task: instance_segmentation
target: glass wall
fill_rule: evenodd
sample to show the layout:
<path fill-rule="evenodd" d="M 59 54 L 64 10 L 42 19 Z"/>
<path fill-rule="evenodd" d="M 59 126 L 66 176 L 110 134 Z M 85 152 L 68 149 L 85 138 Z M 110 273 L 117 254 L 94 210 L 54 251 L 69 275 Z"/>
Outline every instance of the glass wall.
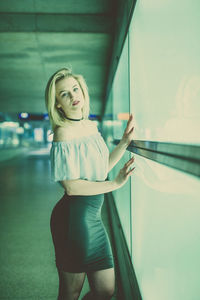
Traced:
<path fill-rule="evenodd" d="M 153 0 L 138 0 L 129 32 L 130 43 L 131 95 L 131 101 L 132 109 L 135 117 L 136 133 L 135 139 L 177 142 L 182 143 L 200 143 L 200 136 L 197 128 L 200 128 L 200 50 L 199 34 L 200 20 L 199 16 L 200 4 L 199 0 L 187 1 L 189 0 L 175 1 L 167 0 L 163 1 Z"/>
<path fill-rule="evenodd" d="M 196 0 L 190 2 L 186 0 L 179 1 L 138 0 L 136 6 L 124 47 L 115 76 L 109 100 L 112 102 L 114 120 L 109 123 L 109 142 L 111 142 L 111 130 L 113 138 L 119 140 L 122 136 L 127 120 L 120 117 L 131 111 L 134 115 L 135 133 L 134 140 L 145 141 L 153 141 L 157 143 L 167 142 L 171 145 L 175 143 L 180 147 L 184 144 L 191 145 L 200 145 L 200 55 L 200 43 L 199 36 L 200 20 L 199 16 L 200 2 Z M 200 274 L 200 224 L 199 220 L 200 210 L 200 202 L 199 198 L 200 184 L 199 178 L 163 165 L 134 153 L 135 159 L 135 173 L 126 185 L 113 193 L 125 236 L 127 241 L 137 279 L 143 300 L 198 300 L 200 296 L 199 278 Z M 112 179 L 130 156 L 130 151 L 127 150 L 123 158 L 108 175 Z M 115 147 L 110 143 L 110 151 Z"/>
<path fill-rule="evenodd" d="M 132 242 L 133 248 L 132 258 L 141 293 L 144 300 L 149 299 L 161 300 L 192 299 L 197 300 L 200 294 L 199 278 L 200 274 L 200 261 L 199 257 L 200 249 L 200 228 L 199 224 L 200 206 L 199 196 L 200 184 L 199 179 L 152 161 L 136 155 L 136 170 L 131 180 L 132 186 Z"/>
<path fill-rule="evenodd" d="M 124 48 L 120 60 L 113 83 L 109 101 L 112 101 L 113 117 L 113 121 L 104 122 L 104 132 L 110 132 L 110 136 L 107 136 L 107 141 L 109 145 L 111 152 L 114 147 L 112 143 L 113 136 L 117 140 L 122 137 L 125 128 L 127 123 L 127 113 L 129 113 L 129 86 L 128 47 L 128 38 L 125 42 Z M 113 192 L 114 197 L 117 208 L 120 213 L 120 219 L 130 252 L 132 244 L 131 241 L 131 203 L 130 182 L 129 182 L 119 190 Z M 112 170 L 109 175 L 110 179 L 114 179 L 117 175 L 119 171 L 123 166 L 130 158 L 131 153 L 127 152 L 125 154 L 118 164 Z"/>

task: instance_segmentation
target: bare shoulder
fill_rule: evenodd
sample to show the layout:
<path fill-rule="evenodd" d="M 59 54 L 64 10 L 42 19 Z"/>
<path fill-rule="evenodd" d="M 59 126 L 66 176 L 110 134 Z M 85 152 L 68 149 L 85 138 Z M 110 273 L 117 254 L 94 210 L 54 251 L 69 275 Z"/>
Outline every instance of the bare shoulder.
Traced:
<path fill-rule="evenodd" d="M 70 133 L 67 129 L 66 127 L 62 127 L 61 126 L 57 127 L 54 131 L 54 136 L 53 140 L 56 141 L 62 141 L 67 140 L 71 138 L 71 134 Z"/>
<path fill-rule="evenodd" d="M 86 124 L 88 127 L 89 129 L 90 127 L 91 133 L 97 133 L 98 131 L 97 125 L 95 121 L 92 121 L 88 119 L 87 121 L 86 119 Z"/>
<path fill-rule="evenodd" d="M 95 121 L 92 121 L 88 119 L 89 120 L 85 120 L 81 123 L 74 124 L 73 126 L 68 126 L 64 127 L 60 126 L 58 127 L 54 130 L 54 134 L 53 141 L 56 142 L 64 141 L 68 141 L 74 138 L 78 138 L 81 137 L 86 136 L 97 133 L 98 131 L 97 125 Z"/>

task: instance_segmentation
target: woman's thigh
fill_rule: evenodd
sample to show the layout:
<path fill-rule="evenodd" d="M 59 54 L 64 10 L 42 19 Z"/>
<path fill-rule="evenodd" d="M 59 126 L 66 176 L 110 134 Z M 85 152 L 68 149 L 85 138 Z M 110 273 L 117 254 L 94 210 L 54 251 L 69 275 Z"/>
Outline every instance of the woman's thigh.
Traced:
<path fill-rule="evenodd" d="M 108 269 L 100 270 L 87 273 L 88 280 L 92 294 L 94 295 L 95 299 L 111 299 L 112 295 L 114 294 L 115 288 L 115 275 L 114 268 L 110 268 Z"/>
<path fill-rule="evenodd" d="M 74 273 L 66 272 L 58 270 L 59 280 L 59 295 L 58 299 L 70 299 L 68 300 L 74 299 L 78 299 L 79 296 L 83 286 L 86 274 L 84 273 Z"/>

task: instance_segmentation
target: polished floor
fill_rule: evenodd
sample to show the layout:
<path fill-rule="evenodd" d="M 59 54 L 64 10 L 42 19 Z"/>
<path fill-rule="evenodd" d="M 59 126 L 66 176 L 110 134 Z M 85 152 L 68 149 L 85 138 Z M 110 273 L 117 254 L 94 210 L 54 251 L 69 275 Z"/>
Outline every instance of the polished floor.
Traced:
<path fill-rule="evenodd" d="M 9 299 L 56 300 L 57 292 L 58 280 L 56 268 L 54 262 L 54 251 L 50 231 L 49 223 L 51 211 L 55 204 L 63 196 L 63 190 L 59 185 L 50 181 L 50 172 L 49 149 L 34 149 L 27 151 L 23 150 L 21 154 L 18 152 L 16 156 L 8 155 L 2 152 L 0 163 L 0 242 L 0 299 Z M 88 291 L 89 287 L 87 277 L 79 300 Z M 105 207 L 104 205 L 102 212 L 103 220 L 107 228 L 108 222 Z M 2 157 L 2 155 L 5 155 L 5 161 Z M 113 297 L 113 300 L 117 298 Z"/>

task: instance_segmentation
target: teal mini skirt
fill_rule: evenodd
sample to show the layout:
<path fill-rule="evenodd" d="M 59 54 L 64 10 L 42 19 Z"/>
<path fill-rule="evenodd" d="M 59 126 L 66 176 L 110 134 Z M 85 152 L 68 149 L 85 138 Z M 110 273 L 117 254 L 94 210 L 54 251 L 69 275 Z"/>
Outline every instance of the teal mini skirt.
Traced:
<path fill-rule="evenodd" d="M 104 226 L 101 216 L 101 210 L 104 200 L 104 194 L 88 196 L 70 196 L 65 193 L 63 197 L 58 202 L 53 209 L 51 216 L 50 223 L 51 232 L 55 251 L 55 260 L 57 268 L 63 271 L 75 273 L 95 271 L 114 267 L 113 255 L 108 235 Z"/>

